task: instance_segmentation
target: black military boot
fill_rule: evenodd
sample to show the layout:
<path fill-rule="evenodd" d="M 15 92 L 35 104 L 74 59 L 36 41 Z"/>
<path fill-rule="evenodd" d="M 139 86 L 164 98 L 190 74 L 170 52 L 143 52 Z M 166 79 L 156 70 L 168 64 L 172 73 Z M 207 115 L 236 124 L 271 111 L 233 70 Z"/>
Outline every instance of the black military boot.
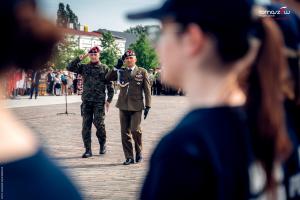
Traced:
<path fill-rule="evenodd" d="M 136 163 L 142 162 L 143 160 L 143 158 L 141 153 L 137 153 L 136 156 Z"/>
<path fill-rule="evenodd" d="M 105 154 L 106 152 L 106 143 L 104 142 L 105 143 L 100 143 L 100 149 L 99 154 Z"/>
<path fill-rule="evenodd" d="M 92 157 L 92 153 L 91 148 L 86 148 L 86 150 L 84 154 L 83 153 L 82 158 L 87 158 Z"/>
<path fill-rule="evenodd" d="M 127 158 L 123 163 L 123 165 L 127 165 L 134 164 L 134 160 L 130 158 Z"/>

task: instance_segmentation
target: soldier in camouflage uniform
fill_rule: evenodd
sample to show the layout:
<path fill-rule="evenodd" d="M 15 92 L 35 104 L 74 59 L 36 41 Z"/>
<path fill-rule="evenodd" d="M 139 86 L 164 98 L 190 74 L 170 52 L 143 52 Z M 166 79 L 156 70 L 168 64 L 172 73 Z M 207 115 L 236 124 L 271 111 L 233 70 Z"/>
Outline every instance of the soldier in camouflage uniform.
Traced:
<path fill-rule="evenodd" d="M 91 127 L 93 122 L 97 130 L 96 134 L 100 145 L 100 154 L 105 154 L 106 150 L 106 133 L 104 121 L 105 111 L 105 106 L 107 110 L 113 98 L 114 92 L 112 85 L 112 82 L 104 80 L 109 68 L 105 65 L 100 63 L 99 59 L 100 55 L 100 49 L 97 47 L 93 47 L 88 53 L 77 58 L 71 62 L 67 68 L 68 70 L 82 75 L 83 79 L 83 90 L 82 97 L 81 114 L 83 118 L 82 129 L 82 135 L 84 146 L 86 150 L 82 157 L 87 158 L 92 156 L 91 145 Z M 81 64 L 80 61 L 87 57 L 88 55 L 91 61 L 89 64 Z M 106 88 L 108 92 L 108 97 L 106 101 Z"/>

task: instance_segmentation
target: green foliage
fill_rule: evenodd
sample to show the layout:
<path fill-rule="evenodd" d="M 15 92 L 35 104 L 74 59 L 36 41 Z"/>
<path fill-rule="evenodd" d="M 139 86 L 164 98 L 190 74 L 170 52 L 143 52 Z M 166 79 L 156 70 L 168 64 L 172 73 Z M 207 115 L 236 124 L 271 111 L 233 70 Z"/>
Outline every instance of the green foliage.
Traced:
<path fill-rule="evenodd" d="M 68 22 L 68 16 L 66 10 L 65 12 L 65 7 L 63 3 L 59 3 L 59 7 L 57 13 L 57 20 L 56 22 L 59 27 L 65 27 L 66 29 Z"/>
<path fill-rule="evenodd" d="M 134 27 L 131 27 L 128 29 L 123 32 L 134 34 L 137 36 L 139 36 L 141 34 L 147 34 L 147 26 L 138 25 Z"/>
<path fill-rule="evenodd" d="M 134 50 L 136 52 L 137 56 L 137 65 L 145 68 L 148 70 L 151 68 L 156 68 L 159 64 L 158 58 L 155 50 L 152 46 L 156 41 L 158 37 L 160 30 L 160 26 L 156 25 L 148 25 L 146 26 L 138 25 L 134 27 L 131 27 L 124 32 L 134 34 L 140 38 L 133 44 L 131 44 L 129 48 Z"/>
<path fill-rule="evenodd" d="M 152 68 L 152 69 L 157 67 L 159 64 L 157 55 L 155 50 L 152 46 L 146 34 L 141 34 L 136 42 L 130 45 L 129 49 L 131 49 L 135 51 L 137 58 L 137 66 L 143 67 L 144 68 L 148 70 Z"/>
<path fill-rule="evenodd" d="M 115 42 L 115 40 L 111 32 L 106 31 L 108 32 L 103 32 L 102 37 L 101 39 L 100 37 L 102 50 L 101 53 L 101 58 L 100 56 L 101 63 L 106 64 L 109 68 L 113 68 L 113 67 L 116 63 L 119 56 L 121 54 Z"/>
<path fill-rule="evenodd" d="M 75 14 L 71 9 L 69 4 L 67 4 L 66 9 L 67 16 L 69 20 L 69 23 L 74 23 L 72 24 L 76 27 L 74 28 L 79 28 L 77 27 L 78 25 L 78 18 Z"/>
<path fill-rule="evenodd" d="M 137 36 L 141 36 L 139 35 L 144 34 L 148 36 L 149 36 L 149 33 L 151 33 L 153 29 L 158 30 L 160 30 L 160 26 L 158 25 L 148 25 L 144 26 L 140 25 L 138 25 L 134 27 L 131 27 L 128 29 L 124 31 L 124 32 L 133 34 Z"/>
<path fill-rule="evenodd" d="M 74 27 L 77 29 L 79 29 L 79 24 L 77 15 L 71 9 L 69 4 L 68 3 L 65 9 L 65 5 L 63 3 L 59 3 L 59 7 L 57 13 L 57 20 L 56 22 L 59 27 L 63 27 L 66 28 L 68 27 L 68 23 L 73 23 Z"/>
<path fill-rule="evenodd" d="M 57 69 L 65 69 L 70 62 L 74 59 L 80 55 L 85 53 L 84 50 L 80 49 L 78 49 L 76 43 L 72 37 L 70 38 L 65 38 L 64 42 L 58 43 L 55 48 L 54 51 L 54 56 L 52 61 L 50 62 L 53 63 L 54 63 L 54 68 Z M 87 57 L 84 61 L 81 62 L 85 63 L 89 62 L 88 58 Z"/>

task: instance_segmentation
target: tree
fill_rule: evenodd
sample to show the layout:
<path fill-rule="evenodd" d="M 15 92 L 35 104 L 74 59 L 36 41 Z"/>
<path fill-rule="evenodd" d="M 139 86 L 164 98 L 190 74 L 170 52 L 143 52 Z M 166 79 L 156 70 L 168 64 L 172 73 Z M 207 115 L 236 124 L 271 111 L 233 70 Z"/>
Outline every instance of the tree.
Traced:
<path fill-rule="evenodd" d="M 60 43 L 57 44 L 54 50 L 54 56 L 51 62 L 52 63 L 54 63 L 54 68 L 57 69 L 65 69 L 70 62 L 76 57 L 80 55 L 85 53 L 84 50 L 80 49 L 77 48 L 76 42 L 73 37 L 68 37 L 66 36 L 64 41 Z M 88 58 L 81 62 L 86 63 L 88 62 Z"/>
<path fill-rule="evenodd" d="M 150 42 L 151 44 L 155 44 L 157 41 L 160 35 L 161 29 L 159 25 L 148 25 L 144 26 L 140 25 L 138 25 L 134 27 L 131 27 L 123 32 L 134 34 L 138 37 L 143 34 L 145 34 Z"/>
<path fill-rule="evenodd" d="M 57 13 L 57 22 L 56 20 L 57 26 L 62 27 L 63 27 L 67 28 L 68 22 L 68 17 L 67 13 L 65 9 L 65 7 L 63 3 L 59 3 L 59 7 Z"/>
<path fill-rule="evenodd" d="M 79 23 L 77 15 L 71 9 L 69 4 L 67 4 L 66 8 L 65 5 L 63 3 L 59 3 L 59 7 L 57 13 L 57 24 L 60 28 L 61 27 L 67 28 L 69 23 L 73 23 L 75 29 L 79 29 L 80 26 Z"/>
<path fill-rule="evenodd" d="M 77 30 L 78 23 L 79 25 L 78 21 L 78 18 L 75 14 L 70 7 L 69 3 L 68 5 L 67 3 L 66 10 L 66 11 L 69 23 L 73 23 L 74 26 Z"/>
<path fill-rule="evenodd" d="M 121 53 L 117 46 L 115 42 L 115 40 L 111 32 L 107 31 L 102 33 L 102 38 L 100 38 L 102 50 L 100 59 L 102 63 L 106 64 L 109 68 L 113 68 L 113 67 L 116 63 Z"/>
<path fill-rule="evenodd" d="M 133 34 L 137 36 L 139 36 L 141 34 L 147 34 L 147 28 L 146 26 L 138 25 L 134 27 L 131 27 L 128 29 L 124 31 L 124 32 Z"/>
<path fill-rule="evenodd" d="M 130 45 L 129 48 L 135 51 L 137 58 L 137 65 L 142 67 L 148 70 L 152 68 L 156 68 L 159 64 L 157 55 L 154 48 L 152 46 L 146 34 L 141 34 L 136 42 Z"/>
<path fill-rule="evenodd" d="M 137 36 L 140 36 L 142 34 L 147 34 L 145 35 L 149 36 L 149 33 L 152 32 L 153 29 L 160 29 L 160 26 L 158 25 L 148 25 L 144 26 L 140 25 L 138 25 L 134 27 L 131 27 L 123 32 L 134 34 Z"/>

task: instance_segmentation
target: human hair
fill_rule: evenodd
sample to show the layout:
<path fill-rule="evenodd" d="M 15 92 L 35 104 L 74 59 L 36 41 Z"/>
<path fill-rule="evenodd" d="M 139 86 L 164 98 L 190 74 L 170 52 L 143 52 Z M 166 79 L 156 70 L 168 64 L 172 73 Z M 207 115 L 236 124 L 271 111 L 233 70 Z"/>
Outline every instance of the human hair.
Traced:
<path fill-rule="evenodd" d="M 273 188 L 275 185 L 275 181 L 273 175 L 273 169 L 275 161 L 282 161 L 287 158 L 290 152 L 291 144 L 288 137 L 285 124 L 284 97 L 283 85 L 286 84 L 284 75 L 287 68 L 287 63 L 283 51 L 284 44 L 282 35 L 279 28 L 271 18 L 261 18 L 258 23 L 258 34 L 261 41 L 261 45 L 256 60 L 249 73 L 247 84 L 246 97 L 247 95 L 246 109 L 248 116 L 248 120 L 252 138 L 252 144 L 256 158 L 261 162 L 265 170 L 267 178 L 267 188 Z"/>

